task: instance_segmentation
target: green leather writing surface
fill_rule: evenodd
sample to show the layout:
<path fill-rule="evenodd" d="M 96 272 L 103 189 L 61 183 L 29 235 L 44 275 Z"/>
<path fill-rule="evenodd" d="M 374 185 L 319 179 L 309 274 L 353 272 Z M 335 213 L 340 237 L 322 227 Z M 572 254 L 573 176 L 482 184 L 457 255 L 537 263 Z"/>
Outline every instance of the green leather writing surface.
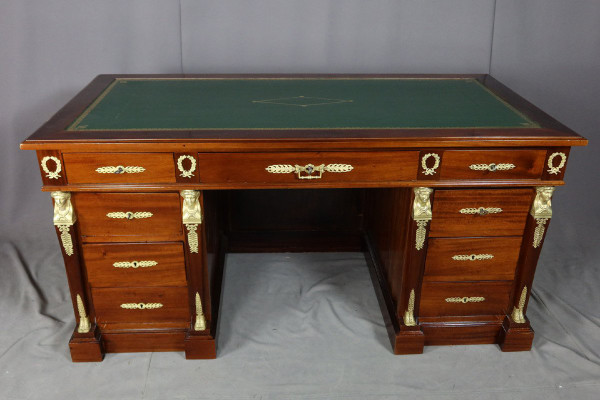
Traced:
<path fill-rule="evenodd" d="M 334 78 L 284 78 L 220 79 L 200 78 L 152 79 L 140 78 L 136 79 L 117 79 L 70 125 L 69 130 L 115 130 L 276 129 L 409 128 L 493 128 L 536 127 L 538 126 L 507 104 L 474 79 Z"/>

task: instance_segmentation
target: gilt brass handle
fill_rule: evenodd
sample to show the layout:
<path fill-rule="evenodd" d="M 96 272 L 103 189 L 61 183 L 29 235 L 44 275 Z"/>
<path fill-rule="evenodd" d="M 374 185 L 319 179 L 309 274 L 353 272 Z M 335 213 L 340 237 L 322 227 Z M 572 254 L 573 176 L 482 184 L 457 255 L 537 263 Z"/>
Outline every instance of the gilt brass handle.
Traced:
<path fill-rule="evenodd" d="M 126 212 L 110 212 L 105 215 L 109 218 L 116 219 L 125 219 L 129 220 L 138 219 L 144 219 L 152 217 L 154 215 L 150 212 L 134 212 L 128 211 Z"/>
<path fill-rule="evenodd" d="M 308 164 L 304 166 L 297 165 L 283 164 L 271 165 L 265 168 L 267 172 L 276 174 L 287 173 L 295 173 L 298 179 L 321 179 L 324 172 L 339 173 L 351 172 L 354 168 L 352 165 L 348 164 L 333 163 L 328 165 L 323 164 L 316 166 L 312 164 Z M 316 172 L 316 176 L 312 174 Z"/>
<path fill-rule="evenodd" d="M 494 258 L 494 255 L 490 254 L 472 254 L 468 255 L 456 255 L 452 256 L 452 259 L 456 261 L 473 261 L 488 260 Z"/>
<path fill-rule="evenodd" d="M 501 163 L 497 164 L 495 163 L 491 163 L 489 164 L 472 164 L 468 167 L 472 170 L 483 171 L 487 171 L 485 170 L 492 172 L 499 171 L 503 171 L 510 170 L 516 168 L 515 164 L 509 163 Z"/>
<path fill-rule="evenodd" d="M 135 173 L 141 173 L 145 171 L 145 168 L 140 166 L 125 166 L 119 165 L 117 166 L 106 166 L 100 167 L 95 170 L 97 173 L 104 174 L 114 174 Z"/>
<path fill-rule="evenodd" d="M 119 306 L 124 309 L 137 309 L 141 310 L 148 309 L 158 309 L 163 307 L 163 303 L 124 303 Z"/>
<path fill-rule="evenodd" d="M 485 297 L 450 297 L 445 299 L 446 302 L 451 303 L 464 303 L 462 304 L 471 303 L 481 302 L 485 301 Z"/>
<path fill-rule="evenodd" d="M 144 268 L 148 267 L 155 266 L 158 264 L 156 261 L 150 260 L 146 260 L 142 261 L 124 261 L 114 262 L 113 265 L 116 268 L 131 268 L 135 269 L 140 268 Z"/>
<path fill-rule="evenodd" d="M 479 214 L 479 215 L 496 214 L 503 212 L 502 208 L 496 207 L 481 207 L 477 208 L 464 208 L 459 211 L 462 214 L 472 215 Z"/>

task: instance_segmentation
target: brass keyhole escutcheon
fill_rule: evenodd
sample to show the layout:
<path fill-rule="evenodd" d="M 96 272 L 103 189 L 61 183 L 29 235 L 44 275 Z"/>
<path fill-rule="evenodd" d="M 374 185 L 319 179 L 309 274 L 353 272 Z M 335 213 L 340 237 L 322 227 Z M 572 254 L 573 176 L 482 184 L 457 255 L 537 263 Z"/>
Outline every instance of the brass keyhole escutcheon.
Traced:
<path fill-rule="evenodd" d="M 479 210 L 479 214 L 482 215 L 486 215 L 490 212 L 489 211 L 482 207 Z"/>
<path fill-rule="evenodd" d="M 128 212 L 126 213 L 126 217 L 129 221 L 130 220 L 134 219 L 134 215 L 133 212 Z"/>
<path fill-rule="evenodd" d="M 495 163 L 491 163 L 489 166 L 489 170 L 493 172 L 494 171 L 496 170 L 496 165 Z"/>
<path fill-rule="evenodd" d="M 125 170 L 123 166 L 117 166 L 115 172 L 113 173 L 117 174 L 121 174 L 124 173 Z"/>

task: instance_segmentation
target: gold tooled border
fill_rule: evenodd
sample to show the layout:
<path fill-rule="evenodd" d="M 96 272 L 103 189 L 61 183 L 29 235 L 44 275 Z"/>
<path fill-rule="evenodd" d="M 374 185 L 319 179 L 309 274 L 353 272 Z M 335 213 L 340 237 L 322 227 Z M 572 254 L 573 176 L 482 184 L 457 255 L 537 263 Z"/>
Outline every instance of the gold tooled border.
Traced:
<path fill-rule="evenodd" d="M 260 77 L 250 78 L 228 77 L 191 77 L 187 78 L 169 77 L 162 78 L 116 78 L 84 111 L 76 120 L 67 127 L 65 131 L 90 131 L 107 132 L 112 131 L 116 132 L 139 131 L 222 131 L 285 130 L 336 130 L 359 129 L 368 130 L 372 129 L 381 130 L 428 130 L 451 129 L 466 129 L 539 128 L 540 125 L 531 120 L 518 110 L 484 85 L 475 78 L 445 77 L 435 78 L 405 77 L 401 78 L 389 77 L 278 77 Z M 270 128 L 124 128 L 102 129 L 86 129 L 86 125 L 78 126 L 112 90 L 118 83 L 127 83 L 127 81 L 143 81 L 145 80 L 268 80 L 461 80 L 474 82 L 516 114 L 527 122 L 519 126 L 478 126 L 458 127 L 454 126 L 438 127 L 344 127 L 312 127 L 292 128 L 288 127 Z"/>

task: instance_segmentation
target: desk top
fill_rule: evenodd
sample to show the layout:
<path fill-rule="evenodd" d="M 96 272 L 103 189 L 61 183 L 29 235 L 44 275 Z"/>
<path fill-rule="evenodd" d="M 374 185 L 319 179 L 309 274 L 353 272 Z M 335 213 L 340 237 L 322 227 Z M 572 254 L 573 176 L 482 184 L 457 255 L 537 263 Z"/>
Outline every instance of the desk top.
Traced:
<path fill-rule="evenodd" d="M 170 78 L 138 78 L 134 79 L 116 79 L 102 93 L 69 127 L 70 131 L 94 130 L 105 131 L 213 130 L 234 129 L 254 130 L 277 129 L 390 129 L 497 128 L 540 127 L 500 98 L 475 79 L 353 78 L 264 78 L 260 79 Z"/>
<path fill-rule="evenodd" d="M 121 143 L 146 145 L 146 150 L 159 143 L 179 146 L 182 142 L 204 144 L 207 151 L 239 149 L 250 150 L 259 140 L 276 148 L 284 139 L 288 149 L 300 149 L 317 146 L 316 142 L 329 142 L 332 148 L 365 148 L 498 146 L 562 146 L 585 145 L 587 141 L 534 106 L 488 75 L 100 75 L 20 146 L 24 149 L 53 149 L 60 142 L 61 147 L 76 150 L 93 143 L 107 148 Z M 133 147 L 121 146 L 120 149 L 130 151 Z"/>

